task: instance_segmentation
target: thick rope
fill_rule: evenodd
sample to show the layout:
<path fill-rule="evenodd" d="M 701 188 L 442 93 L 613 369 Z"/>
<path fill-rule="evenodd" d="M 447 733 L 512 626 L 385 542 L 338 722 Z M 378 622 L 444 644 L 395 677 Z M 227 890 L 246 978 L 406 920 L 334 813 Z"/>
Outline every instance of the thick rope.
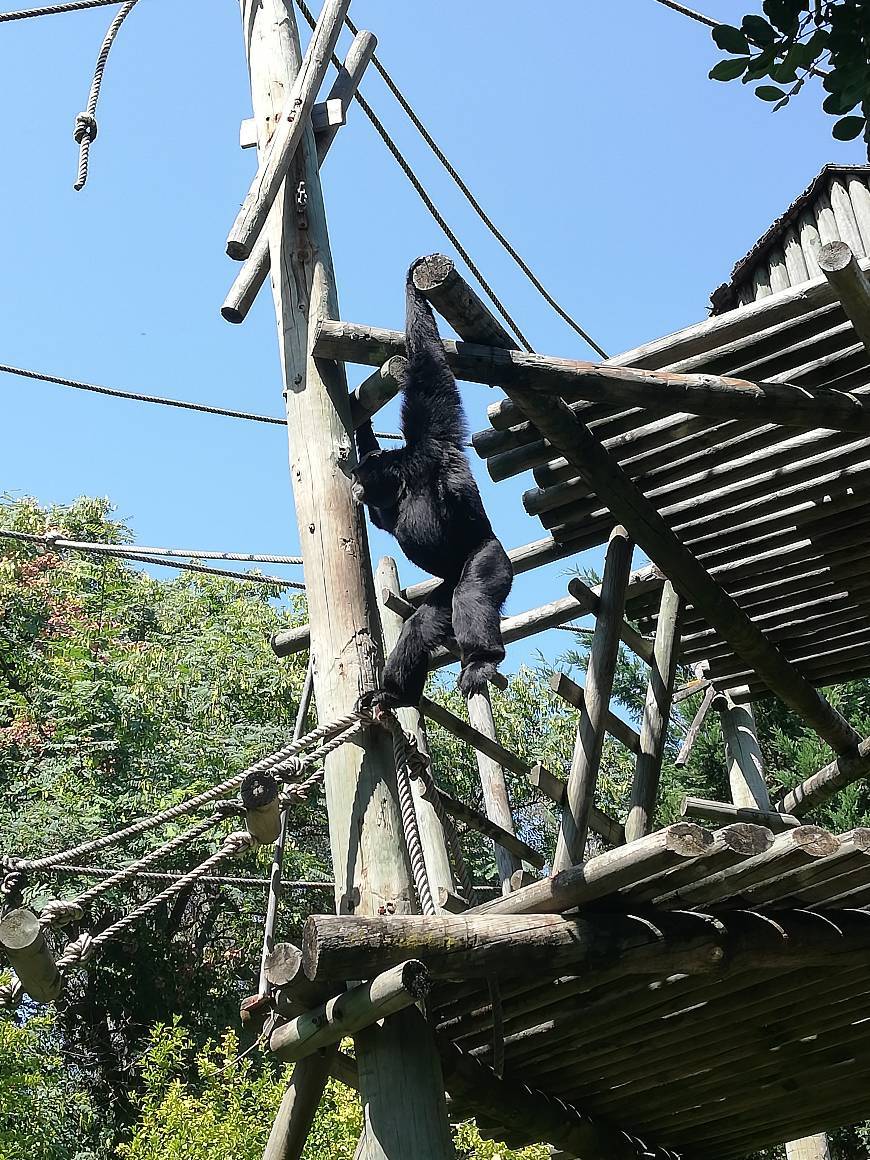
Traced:
<path fill-rule="evenodd" d="M 304 583 L 283 578 L 244 571 L 237 571 L 209 566 L 179 559 L 167 559 L 151 556 L 122 546 L 94 544 L 86 542 L 66 541 L 57 533 L 36 534 L 0 529 L 0 537 L 43 545 L 50 549 L 79 551 L 86 554 L 103 555 L 109 548 L 112 555 L 133 562 L 169 567 L 177 570 L 217 576 L 240 581 L 267 584 L 273 587 L 291 588 L 304 591 Z"/>
<path fill-rule="evenodd" d="M 123 0 L 69 0 L 71 2 L 30 9 L 6 12 L 0 13 L 0 23 L 20 20 L 24 19 L 84 10 L 121 3 Z"/>
<path fill-rule="evenodd" d="M 162 858 L 183 848 L 223 821 L 222 815 L 211 816 L 155 849 L 73 899 L 48 901 L 41 909 L 40 922 L 42 926 L 64 925 L 82 918 L 85 910 L 96 899 L 117 886 L 121 886 L 134 879 L 138 873 Z"/>
<path fill-rule="evenodd" d="M 0 364 L 0 372 L 32 380 L 59 385 L 78 390 L 132 401 L 143 402 L 208 414 L 239 419 L 273 425 L 286 426 L 286 419 L 212 406 L 204 404 L 112 388 L 4 364 Z"/>
<path fill-rule="evenodd" d="M 85 551 L 124 557 L 131 552 L 141 555 L 172 558 L 215 560 L 292 565 L 303 564 L 302 556 L 271 555 L 159 547 L 140 545 L 120 545 L 97 542 L 64 539 L 60 533 L 50 532 L 41 537 L 37 534 L 3 530 L 0 536 L 35 542 L 43 541 L 56 548 Z"/>
<path fill-rule="evenodd" d="M 230 857 L 237 857 L 251 849 L 255 841 L 246 831 L 237 831 L 226 836 L 220 849 L 210 857 L 164 890 L 147 901 L 95 936 L 84 934 L 66 946 L 63 953 L 57 961 L 58 970 L 63 973 L 87 962 L 104 946 L 162 904 L 192 886 L 212 869 Z"/>
<path fill-rule="evenodd" d="M 34 871 L 74 861 L 83 855 L 103 850 L 168 823 L 237 790 L 248 775 L 267 771 L 299 773 L 308 763 L 326 756 L 357 733 L 371 718 L 368 714 L 353 712 L 321 726 L 216 786 L 158 813 L 139 820 L 120 830 L 60 852 L 35 859 L 0 857 L 0 869 L 5 872 Z M 325 738 L 331 738 L 301 762 L 293 759 L 306 749 Z"/>
<path fill-rule="evenodd" d="M 482 222 L 544 299 L 569 326 L 602 358 L 608 358 L 607 354 L 561 305 L 544 286 L 502 231 L 498 228 L 483 208 L 468 186 L 433 138 L 377 56 L 373 52 L 371 62 L 407 116 Z M 353 34 L 357 35 L 358 30 L 347 15 L 344 22 Z"/>
<path fill-rule="evenodd" d="M 426 866 L 416 809 L 410 782 L 409 765 L 409 749 L 404 732 L 396 718 L 391 716 L 385 719 L 392 735 L 398 798 L 402 828 L 421 911 L 425 915 L 436 915 L 438 910 L 433 898 Z"/>
<path fill-rule="evenodd" d="M 139 0 L 127 0 L 111 23 L 102 44 L 96 63 L 87 105 L 86 111 L 77 115 L 75 121 L 74 138 L 79 145 L 79 159 L 77 179 L 73 188 L 78 191 L 82 190 L 87 181 L 90 144 L 97 138 L 98 127 L 95 115 L 105 68 L 110 51 L 120 27 Z"/>
<path fill-rule="evenodd" d="M 718 22 L 673 0 L 655 0 L 660 4 L 680 13 L 697 22 L 705 25 L 709 27 L 717 27 Z"/>

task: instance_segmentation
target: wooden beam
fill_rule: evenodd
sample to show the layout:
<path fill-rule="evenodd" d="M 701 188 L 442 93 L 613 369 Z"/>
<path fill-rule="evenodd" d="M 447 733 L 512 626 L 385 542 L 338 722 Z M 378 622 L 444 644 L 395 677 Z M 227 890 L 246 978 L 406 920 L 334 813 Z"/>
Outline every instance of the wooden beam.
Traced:
<path fill-rule="evenodd" d="M 323 1048 L 333 1044 L 413 1005 L 425 997 L 430 987 L 428 971 L 420 961 L 402 961 L 366 982 L 342 992 L 319 1007 L 294 1018 L 273 1031 L 269 1039 L 269 1048 L 284 1063 L 303 1059 Z M 425 921 L 437 921 L 428 915 Z"/>
<path fill-rule="evenodd" d="M 694 823 L 678 823 L 632 843 L 617 847 L 584 863 L 543 879 L 509 895 L 485 903 L 473 909 L 469 914 L 486 914 L 523 915 L 562 912 L 594 901 L 629 885 L 643 881 L 690 860 L 701 858 L 713 844 L 713 835 Z"/>
<path fill-rule="evenodd" d="M 614 407 L 637 407 L 700 415 L 715 419 L 738 419 L 804 429 L 822 428 L 860 433 L 870 433 L 870 400 L 844 391 L 782 383 L 755 383 L 742 379 L 706 374 L 679 374 L 569 360 L 465 342 L 444 341 L 445 352 L 456 376 L 464 381 L 500 385 L 549 439 L 523 403 L 527 394 L 559 395 L 569 392 L 584 399 Z M 373 365 L 404 349 L 402 335 L 398 331 L 324 319 L 316 336 L 315 351 L 321 357 Z"/>
<path fill-rule="evenodd" d="M 669 580 L 664 586 L 657 623 L 653 660 L 648 681 L 640 739 L 640 752 L 637 756 L 625 829 L 627 843 L 650 833 L 653 828 L 661 770 L 667 738 L 679 647 L 682 600 Z"/>
<path fill-rule="evenodd" d="M 63 982 L 37 916 L 28 908 L 18 908 L 7 913 L 0 923 L 0 943 L 9 962 L 15 971 L 25 993 L 38 1002 L 47 1003 L 57 998 L 61 993 Z"/>
<path fill-rule="evenodd" d="M 291 478 L 306 578 L 316 701 L 323 720 L 334 720 L 352 711 L 361 692 L 375 688 L 381 649 L 364 517 L 351 496 L 351 482 L 344 470 L 353 441 L 349 396 L 342 367 L 313 356 L 311 344 L 318 317 L 339 312 L 313 134 L 306 115 L 300 144 L 269 225 L 273 282 L 290 445 Z M 392 749 L 384 730 L 367 729 L 354 745 L 342 746 L 326 758 L 324 776 L 337 906 L 372 914 L 380 908 L 410 909 L 413 887 L 401 832 Z M 386 1020 L 376 1036 L 361 1036 L 357 1043 L 361 1094 L 367 1125 L 368 1160 L 395 1160 L 412 1154 L 420 1160 L 442 1160 L 451 1147 L 441 1078 L 432 1034 L 408 1010 Z M 251 74 L 252 104 L 260 139 L 265 141 L 267 122 L 281 115 L 281 94 L 291 94 L 302 60 L 291 0 L 240 0 L 245 46 Z M 307 229 L 300 229 L 294 198 L 299 181 L 305 181 Z M 322 17 L 331 21 L 346 9 L 346 0 L 328 0 Z"/>
<path fill-rule="evenodd" d="M 758 738 L 752 706 L 744 696 L 738 704 L 734 697 L 740 694 L 736 689 L 718 694 L 713 706 L 718 709 L 722 728 L 729 782 L 733 801 L 736 806 L 766 812 L 771 810 L 771 803 L 764 776 L 764 763 Z"/>
<path fill-rule="evenodd" d="M 796 787 L 784 793 L 777 801 L 777 808 L 784 813 L 802 817 L 811 809 L 827 800 L 840 789 L 866 776 L 870 770 L 870 737 L 861 741 L 856 756 L 840 757 L 825 766 Z"/>
<path fill-rule="evenodd" d="M 228 236 L 227 254 L 238 261 L 247 259 L 257 238 L 262 231 L 304 135 L 310 131 L 310 115 L 319 89 L 324 79 L 351 0 L 326 0 L 311 40 L 287 91 L 287 96 L 267 145 L 261 146 L 258 171 Z M 265 142 L 269 134 L 257 133 L 258 140 Z M 255 109 L 259 130 L 264 125 Z"/>
<path fill-rule="evenodd" d="M 428 881 L 434 898 L 442 888 L 452 892 L 455 887 L 445 835 L 436 810 L 425 795 L 422 782 L 413 776 L 410 781 Z M 405 731 L 413 737 L 421 753 L 429 754 L 425 725 L 418 708 L 403 707 L 396 710 L 399 721 Z M 379 611 L 384 641 L 385 656 L 389 656 L 396 646 L 404 624 L 404 620 L 390 609 L 382 597 Z M 382 595 L 401 592 L 396 561 L 388 556 L 380 560 L 375 576 L 375 587 Z"/>
<path fill-rule="evenodd" d="M 376 45 L 376 39 L 372 33 L 361 30 L 355 38 L 325 102 L 314 106 L 312 117 L 318 165 L 322 164 L 340 127 L 345 122 L 347 111 Z M 244 321 L 271 268 L 268 240 L 265 229 L 258 238 L 235 280 L 220 311 L 226 321 L 236 324 Z M 256 127 L 253 118 L 242 123 L 243 149 L 247 139 L 253 147 L 257 144 Z"/>
<path fill-rule="evenodd" d="M 619 637 L 634 653 L 648 664 L 653 663 L 654 651 L 653 641 L 647 639 L 624 620 L 619 628 Z M 584 611 L 598 616 L 600 607 L 600 597 L 599 592 L 585 584 L 580 577 L 573 577 L 568 584 L 569 593 L 575 598 Z"/>
<path fill-rule="evenodd" d="M 682 816 L 695 820 L 711 822 L 721 825 L 742 822 L 764 826 L 776 833 L 802 825 L 799 818 L 770 809 L 766 810 L 740 806 L 697 797 L 685 796 L 682 802 L 680 812 Z"/>
<path fill-rule="evenodd" d="M 503 766 L 489 754 L 475 748 L 475 754 L 486 816 L 504 832 L 516 834 L 505 775 Z M 499 739 L 488 690 L 468 696 L 467 703 L 470 722 L 480 735 L 497 744 Z M 522 856 L 506 847 L 503 842 L 495 841 L 494 856 L 503 893 L 509 893 L 511 889 L 511 878 L 514 872 L 522 869 Z"/>
<path fill-rule="evenodd" d="M 327 1081 L 331 1073 L 331 1065 L 336 1053 L 335 1049 L 326 1049 L 300 1061 L 294 1068 L 278 1109 L 263 1155 L 262 1160 L 300 1160 Z"/>
<path fill-rule="evenodd" d="M 585 689 L 562 672 L 553 672 L 550 677 L 550 686 L 554 693 L 571 706 L 581 711 L 585 708 Z M 605 712 L 605 730 L 628 748 L 630 752 L 636 754 L 640 753 L 640 735 L 625 721 L 607 708 Z"/>
<path fill-rule="evenodd" d="M 437 793 L 441 803 L 448 813 L 510 852 L 518 859 L 526 862 L 538 869 L 542 869 L 546 861 L 539 852 L 517 837 L 512 831 L 504 828 L 492 821 L 484 814 L 437 787 L 433 784 L 424 788 L 423 793 L 427 801 L 431 800 L 431 794 Z"/>
<path fill-rule="evenodd" d="M 840 301 L 856 333 L 870 354 L 870 283 L 849 246 L 843 240 L 826 243 L 818 253 L 818 263 Z"/>
<path fill-rule="evenodd" d="M 747 660 L 771 689 L 821 735 L 838 754 L 855 752 L 860 737 L 834 708 L 764 636 L 734 600 L 713 579 L 693 554 L 686 549 L 659 513 L 564 403 L 536 392 L 515 392 L 509 386 L 506 393 L 518 403 L 555 447 L 559 449 L 635 537 L 645 552 L 673 582 L 678 592 L 698 610 L 741 657 Z M 456 272 L 430 285 L 426 278 L 425 263 L 415 267 L 415 282 L 460 334 L 468 299 L 478 298 Z"/>
<path fill-rule="evenodd" d="M 278 781 L 268 772 L 248 773 L 240 788 L 240 798 L 245 811 L 245 821 L 248 832 L 258 844 L 272 845 L 279 839 L 282 830 L 281 811 Z"/>
<path fill-rule="evenodd" d="M 566 783 L 564 779 L 553 774 L 542 763 L 537 763 L 529 769 L 528 779 L 531 784 L 561 809 L 565 803 Z M 616 846 L 623 844 L 626 838 L 623 825 L 593 804 L 589 818 L 589 828 L 603 840 L 607 845 Z M 514 889 L 519 888 L 515 880 Z"/>
<path fill-rule="evenodd" d="M 619 647 L 619 632 L 624 619 L 625 593 L 629 577 L 633 547 L 624 528 L 618 526 L 611 536 L 605 559 L 599 610 L 590 652 L 584 696 L 584 706 L 580 713 L 553 864 L 553 873 L 583 862 L 591 809 L 594 799 L 605 732 L 606 721 Z"/>
<path fill-rule="evenodd" d="M 407 360 L 401 355 L 387 361 L 350 393 L 351 421 L 355 429 L 372 418 L 376 413 L 396 396 L 403 387 L 407 370 Z"/>

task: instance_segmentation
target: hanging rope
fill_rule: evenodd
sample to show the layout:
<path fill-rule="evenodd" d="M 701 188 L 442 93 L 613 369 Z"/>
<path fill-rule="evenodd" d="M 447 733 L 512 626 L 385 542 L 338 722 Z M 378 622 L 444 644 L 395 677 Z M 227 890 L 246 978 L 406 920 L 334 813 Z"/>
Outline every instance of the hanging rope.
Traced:
<path fill-rule="evenodd" d="M 82 190 L 87 181 L 90 144 L 97 138 L 98 128 L 95 114 L 99 98 L 103 75 L 110 51 L 121 26 L 139 0 L 126 0 L 110 25 L 102 44 L 96 63 L 87 105 L 86 111 L 76 115 L 73 137 L 79 145 L 79 153 L 78 176 L 73 188 L 78 191 Z"/>
<path fill-rule="evenodd" d="M 50 5 L 37 8 L 0 13 L 0 23 L 44 16 L 84 10 L 121 3 L 123 0 L 70 0 L 70 2 L 54 5 Z"/>
<path fill-rule="evenodd" d="M 0 530 L 0 539 L 5 538 L 43 545 L 51 549 L 69 549 L 89 554 L 102 555 L 108 550 L 111 554 L 129 561 L 168 567 L 179 570 L 211 575 L 247 582 L 261 583 L 276 587 L 289 588 L 305 591 L 305 583 L 252 572 L 242 572 L 208 566 L 187 561 L 156 558 L 122 546 L 97 544 L 64 540 L 59 533 L 50 532 L 43 535 L 5 530 Z M 298 558 L 286 558 L 295 563 Z"/>
<path fill-rule="evenodd" d="M 482 222 L 544 299 L 569 326 L 602 358 L 608 358 L 607 354 L 595 341 L 558 302 L 544 286 L 509 240 L 488 215 L 463 179 L 435 141 L 377 56 L 373 52 L 371 62 L 407 116 Z M 347 15 L 344 22 L 353 34 L 357 36 L 358 30 Z"/>
<path fill-rule="evenodd" d="M 411 788 L 409 766 L 410 749 L 403 730 L 396 718 L 391 715 L 387 720 L 392 737 L 401 823 L 417 895 L 422 913 L 427 916 L 439 913 L 432 894 L 426 866 L 416 809 Z"/>

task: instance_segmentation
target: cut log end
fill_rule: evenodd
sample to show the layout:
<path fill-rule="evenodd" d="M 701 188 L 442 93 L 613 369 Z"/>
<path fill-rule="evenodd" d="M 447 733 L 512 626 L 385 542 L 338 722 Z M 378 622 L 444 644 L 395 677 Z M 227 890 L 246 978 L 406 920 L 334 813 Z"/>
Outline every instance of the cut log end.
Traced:
<path fill-rule="evenodd" d="M 225 305 L 221 307 L 220 313 L 226 322 L 234 324 L 240 324 L 244 321 L 245 315 L 236 307 Z"/>
<path fill-rule="evenodd" d="M 821 247 L 817 256 L 819 266 L 825 273 L 835 273 L 846 269 L 853 259 L 853 253 L 848 244 L 842 241 L 832 241 Z"/>
<path fill-rule="evenodd" d="M 287 986 L 299 977 L 302 969 L 302 951 L 292 943 L 279 943 L 265 956 L 264 963 L 265 975 L 268 982 L 276 987 Z"/>
<path fill-rule="evenodd" d="M 246 810 L 260 809 L 269 805 L 278 798 L 278 782 L 268 771 L 251 773 L 246 776 L 240 788 L 240 795 L 242 803 Z"/>
<path fill-rule="evenodd" d="M 794 830 L 788 831 L 789 837 L 794 844 L 808 855 L 815 858 L 822 858 L 827 857 L 835 853 L 838 847 L 838 839 L 828 831 L 819 827 L 807 825 Z"/>
<path fill-rule="evenodd" d="M 422 292 L 430 291 L 444 282 L 454 269 L 454 263 L 448 256 L 435 253 L 419 259 L 414 263 L 412 276 L 414 285 Z"/>
<path fill-rule="evenodd" d="M 774 837 L 772 831 L 763 826 L 749 823 L 734 823 L 715 831 L 715 837 L 729 849 L 738 854 L 749 857 L 764 853 L 768 850 L 773 843 Z"/>
<path fill-rule="evenodd" d="M 667 828 L 667 848 L 682 857 L 701 857 L 707 852 L 713 842 L 713 836 L 710 831 L 694 823 L 676 823 Z"/>
<path fill-rule="evenodd" d="M 230 238 L 227 242 L 226 249 L 227 255 L 232 259 L 238 261 L 245 261 L 250 256 L 251 248 L 247 243 Z"/>

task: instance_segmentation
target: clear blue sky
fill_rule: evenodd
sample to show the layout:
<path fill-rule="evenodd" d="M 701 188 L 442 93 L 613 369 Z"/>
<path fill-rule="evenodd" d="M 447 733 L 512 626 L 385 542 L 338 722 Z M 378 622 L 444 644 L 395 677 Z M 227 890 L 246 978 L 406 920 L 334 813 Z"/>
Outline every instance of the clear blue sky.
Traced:
<path fill-rule="evenodd" d="M 834 143 L 812 84 L 791 107 L 775 116 L 744 87 L 707 81 L 717 54 L 706 29 L 649 0 L 552 0 L 535 6 L 513 0 L 355 0 L 353 20 L 378 34 L 380 57 L 486 207 L 551 289 L 609 352 L 616 352 L 703 318 L 711 289 L 824 163 L 862 161 L 859 143 Z M 77 154 L 71 131 L 75 114 L 84 106 L 96 53 L 114 8 L 0 25 L 5 159 L 0 199 L 5 226 L 1 361 L 99 383 L 280 415 L 282 405 L 273 309 L 266 292 L 241 328 L 225 324 L 218 311 L 236 269 L 224 252 L 225 236 L 253 173 L 254 153 L 238 149 L 238 123 L 251 112 L 237 5 L 230 0 L 141 0 L 122 30 L 106 70 L 88 186 L 80 195 L 72 190 Z M 0 489 L 62 503 L 82 494 L 109 495 L 142 543 L 288 553 L 298 550 L 282 429 L 104 399 L 1 375 Z M 358 109 L 353 110 L 322 171 L 344 318 L 400 328 L 403 273 L 411 258 L 447 244 Z M 532 290 L 469 211 L 374 73 L 363 89 L 538 350 L 585 358 L 587 349 Z M 541 525 L 524 514 L 519 498 L 531 476 L 494 486 L 480 470 L 484 498 L 506 546 L 538 538 Z M 508 607 L 512 613 L 564 593 L 564 564 L 518 581 Z M 488 388 L 470 386 L 464 391 L 473 429 L 484 427 Z M 732 21 L 753 5 L 746 0 L 704 0 L 708 15 Z M 565 646 L 564 633 L 535 641 L 551 654 Z M 373 550 L 401 553 L 378 534 Z M 400 562 L 403 580 L 415 579 L 413 568 Z M 393 408 L 381 424 L 396 429 Z M 512 650 L 513 664 L 531 652 Z"/>

